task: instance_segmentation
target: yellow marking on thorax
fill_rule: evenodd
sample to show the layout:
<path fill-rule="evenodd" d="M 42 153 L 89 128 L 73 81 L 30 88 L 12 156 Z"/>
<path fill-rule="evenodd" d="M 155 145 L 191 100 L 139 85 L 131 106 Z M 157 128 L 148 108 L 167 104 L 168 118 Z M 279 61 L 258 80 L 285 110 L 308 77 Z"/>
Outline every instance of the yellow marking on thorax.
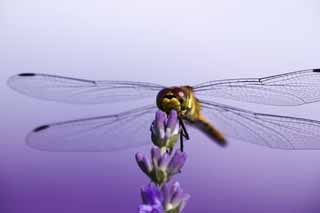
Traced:
<path fill-rule="evenodd" d="M 188 98 L 188 108 L 187 112 L 183 115 L 183 118 L 189 120 L 191 122 L 192 122 L 198 119 L 200 115 L 201 105 L 199 101 L 198 101 L 194 95 L 191 87 L 185 87 L 183 88 L 187 90 Z"/>

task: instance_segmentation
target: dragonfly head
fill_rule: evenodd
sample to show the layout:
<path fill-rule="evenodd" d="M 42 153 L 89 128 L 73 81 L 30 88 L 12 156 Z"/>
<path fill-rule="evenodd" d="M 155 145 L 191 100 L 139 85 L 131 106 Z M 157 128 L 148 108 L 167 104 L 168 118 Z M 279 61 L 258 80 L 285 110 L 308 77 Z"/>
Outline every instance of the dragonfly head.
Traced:
<path fill-rule="evenodd" d="M 157 98 L 157 104 L 158 108 L 167 113 L 169 113 L 172 109 L 177 111 L 180 115 L 184 114 L 189 108 L 190 92 L 188 88 L 189 87 L 172 87 L 163 89 L 158 93 Z"/>

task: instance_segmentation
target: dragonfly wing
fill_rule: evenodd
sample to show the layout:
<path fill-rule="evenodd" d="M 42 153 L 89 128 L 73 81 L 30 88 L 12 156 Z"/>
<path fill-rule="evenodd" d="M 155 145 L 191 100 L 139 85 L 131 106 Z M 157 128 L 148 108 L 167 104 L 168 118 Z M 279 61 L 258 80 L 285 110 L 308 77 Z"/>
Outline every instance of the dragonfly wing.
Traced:
<path fill-rule="evenodd" d="M 122 101 L 127 101 L 140 99 L 150 97 L 156 97 L 157 93 L 164 87 L 160 85 L 150 83 L 123 81 L 96 81 L 72 78 L 54 75 L 26 73 L 21 74 L 10 77 L 7 84 L 13 89 L 23 94 L 37 98 L 54 101 L 79 104 L 89 104 L 112 103 Z"/>
<path fill-rule="evenodd" d="M 40 126 L 32 131 L 27 138 L 27 144 L 32 147 L 39 150 L 54 151 L 87 151 L 85 152 L 103 151 L 107 152 L 126 149 L 144 145 L 151 143 L 150 132 L 150 128 L 151 124 L 154 119 L 154 115 L 156 110 L 156 106 L 146 106 L 144 107 L 118 114 L 91 118 L 63 122 Z"/>
<path fill-rule="evenodd" d="M 216 97 L 234 100 L 268 105 L 289 106 L 300 105 L 320 101 L 320 69 L 310 69 L 273 76 L 262 78 L 235 79 L 206 82 L 195 86 L 194 91 L 197 97 L 204 100 L 213 101 Z"/>
<path fill-rule="evenodd" d="M 202 112 L 210 121 L 218 129 L 228 138 L 235 138 L 244 141 L 273 148 L 284 149 L 320 149 L 320 122 L 313 120 L 299 118 L 258 113 L 256 113 L 228 106 L 210 102 L 203 102 L 203 107 Z"/>

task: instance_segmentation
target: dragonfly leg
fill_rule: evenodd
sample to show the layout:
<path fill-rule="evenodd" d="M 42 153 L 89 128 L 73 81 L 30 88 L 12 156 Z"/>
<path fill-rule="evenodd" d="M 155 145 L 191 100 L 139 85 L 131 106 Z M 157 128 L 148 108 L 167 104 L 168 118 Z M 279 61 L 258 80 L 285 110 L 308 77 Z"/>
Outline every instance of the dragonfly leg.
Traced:
<path fill-rule="evenodd" d="M 183 153 L 184 147 L 184 139 L 189 140 L 189 135 L 184 124 L 183 120 L 180 118 L 179 117 L 179 122 L 182 129 L 182 130 L 180 134 L 180 149 Z"/>
<path fill-rule="evenodd" d="M 181 131 L 180 138 L 180 149 L 182 153 L 184 149 L 184 145 L 183 142 L 184 136 L 182 132 Z"/>

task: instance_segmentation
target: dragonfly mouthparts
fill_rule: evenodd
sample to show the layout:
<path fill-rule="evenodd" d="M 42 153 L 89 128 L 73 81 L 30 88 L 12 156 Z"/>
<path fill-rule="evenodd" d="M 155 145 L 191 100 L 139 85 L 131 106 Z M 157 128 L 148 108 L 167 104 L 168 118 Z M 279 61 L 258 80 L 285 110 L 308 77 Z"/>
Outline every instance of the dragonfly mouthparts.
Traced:
<path fill-rule="evenodd" d="M 171 99 L 176 97 L 173 95 L 166 95 L 165 98 Z"/>

